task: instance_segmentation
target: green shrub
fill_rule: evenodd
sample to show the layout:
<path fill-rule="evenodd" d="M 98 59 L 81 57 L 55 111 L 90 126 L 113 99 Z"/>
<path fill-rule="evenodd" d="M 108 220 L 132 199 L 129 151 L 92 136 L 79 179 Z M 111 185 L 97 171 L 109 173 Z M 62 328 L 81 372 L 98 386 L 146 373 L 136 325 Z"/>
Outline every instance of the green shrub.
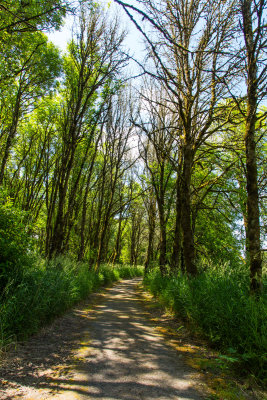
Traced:
<path fill-rule="evenodd" d="M 267 327 L 267 303 L 265 294 L 258 301 L 249 295 L 249 280 L 247 274 L 239 270 L 234 271 L 223 267 L 219 270 L 212 269 L 190 280 L 185 275 L 179 275 L 173 278 L 162 277 L 157 270 L 144 277 L 144 285 L 167 307 L 172 309 L 176 314 L 190 322 L 192 326 L 199 330 L 218 348 L 227 353 L 235 354 L 236 358 L 245 365 L 247 369 L 262 379 L 266 373 Z"/>
<path fill-rule="evenodd" d="M 30 265 L 32 261 L 30 256 L 31 244 L 31 239 L 28 233 L 28 228 L 26 222 L 26 214 L 13 206 L 11 199 L 5 196 L 3 192 L 0 193 L 0 296 L 8 284 L 21 281 L 22 275 L 23 267 Z"/>

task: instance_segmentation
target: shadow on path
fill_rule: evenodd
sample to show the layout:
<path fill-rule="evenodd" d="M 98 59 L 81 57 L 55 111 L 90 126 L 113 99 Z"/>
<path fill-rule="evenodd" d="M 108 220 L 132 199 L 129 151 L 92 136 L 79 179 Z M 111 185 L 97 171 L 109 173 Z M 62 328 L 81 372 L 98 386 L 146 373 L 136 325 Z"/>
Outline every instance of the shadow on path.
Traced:
<path fill-rule="evenodd" d="M 90 311 L 78 308 L 59 321 L 60 329 L 55 324 L 52 330 L 34 338 L 19 351 L 13 364 L 4 374 L 4 378 L 15 385 L 24 386 L 14 398 L 15 392 L 8 394 L 8 390 L 0 391 L 0 399 L 20 398 L 25 399 L 91 399 L 119 400 L 152 399 L 158 400 L 169 399 L 185 399 L 191 400 L 204 398 L 194 389 L 194 381 L 191 375 L 192 371 L 186 366 L 176 350 L 168 346 L 149 321 L 134 289 L 140 279 L 135 279 L 128 281 L 123 281 L 103 293 L 103 299 Z M 40 345 L 45 347 L 36 358 L 36 349 Z M 28 353 L 35 347 L 32 357 Z M 22 365 L 24 359 L 28 360 L 26 364 Z"/>

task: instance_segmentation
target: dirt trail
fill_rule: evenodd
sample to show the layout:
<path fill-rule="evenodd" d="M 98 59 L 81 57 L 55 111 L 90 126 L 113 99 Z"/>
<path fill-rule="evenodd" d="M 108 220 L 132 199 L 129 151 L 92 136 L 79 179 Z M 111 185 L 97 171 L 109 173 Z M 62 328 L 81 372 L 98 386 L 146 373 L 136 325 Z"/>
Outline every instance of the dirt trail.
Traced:
<path fill-rule="evenodd" d="M 149 320 L 135 291 L 136 285 L 141 281 L 137 279 L 123 281 L 97 295 L 97 302 L 93 307 L 89 307 L 86 303 L 54 322 L 52 326 L 33 338 L 26 344 L 13 353 L 5 366 L 0 371 L 0 375 L 2 382 L 0 389 L 0 399 L 25 399 L 29 400 L 46 399 L 62 400 L 83 399 L 127 400 L 143 399 L 156 400 L 170 399 L 195 400 L 205 398 L 195 389 L 196 378 L 190 369 L 185 364 L 177 351 L 168 345 Z"/>

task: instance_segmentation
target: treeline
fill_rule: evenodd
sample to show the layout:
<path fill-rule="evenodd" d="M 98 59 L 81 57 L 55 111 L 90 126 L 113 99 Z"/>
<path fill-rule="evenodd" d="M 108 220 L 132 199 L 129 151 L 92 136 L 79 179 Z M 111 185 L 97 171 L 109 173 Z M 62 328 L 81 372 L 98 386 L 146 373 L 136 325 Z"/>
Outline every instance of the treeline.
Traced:
<path fill-rule="evenodd" d="M 132 196 L 132 185 L 129 170 L 133 162 L 129 154 L 129 145 L 132 129 L 128 122 L 130 109 L 129 95 L 120 82 L 122 68 L 127 60 L 122 51 L 121 47 L 125 34 L 119 30 L 118 21 L 110 21 L 98 6 L 88 6 L 79 10 L 75 27 L 75 32 L 65 55 L 61 56 L 53 44 L 49 43 L 46 36 L 38 31 L 28 32 L 27 25 L 16 32 L 9 33 L 7 29 L 2 40 L 3 55 L 7 55 L 3 69 L 6 74 L 8 63 L 12 63 L 9 75 L 1 77 L 1 168 L 0 179 L 5 199 L 11 198 L 10 206 L 22 210 L 24 222 L 37 250 L 48 259 L 67 252 L 79 260 L 86 258 L 92 263 L 100 263 L 108 258 L 103 254 L 107 249 L 108 236 L 111 229 L 111 220 L 127 206 Z M 16 49 L 11 58 L 8 50 L 12 51 Z M 14 229 L 14 224 L 10 223 L 10 230 Z"/>
<path fill-rule="evenodd" d="M 124 41 L 126 34 L 121 28 L 117 17 L 109 16 L 99 5 L 85 2 L 75 10 L 65 1 L 36 1 L 31 2 L 1 1 L 0 52 L 0 100 L 1 268 L 0 279 L 2 291 L 23 262 L 22 255 L 34 251 L 49 259 L 66 254 L 97 269 L 102 262 L 142 264 L 148 269 L 158 265 L 163 275 L 181 270 L 192 276 L 208 267 L 211 260 L 216 264 L 229 263 L 232 268 L 242 264 L 250 265 L 251 292 L 260 292 L 262 288 L 262 245 L 264 238 L 264 202 L 266 186 L 266 111 L 261 105 L 265 94 L 266 78 L 265 0 L 213 1 L 162 1 L 160 5 L 153 1 L 139 1 L 139 9 L 117 0 L 146 39 L 147 55 L 143 63 L 139 63 L 143 79 L 137 88 L 130 85 L 126 70 L 130 56 L 125 53 Z M 46 38 L 45 31 L 60 28 L 64 15 L 71 12 L 76 15 L 73 36 L 64 55 Z"/>

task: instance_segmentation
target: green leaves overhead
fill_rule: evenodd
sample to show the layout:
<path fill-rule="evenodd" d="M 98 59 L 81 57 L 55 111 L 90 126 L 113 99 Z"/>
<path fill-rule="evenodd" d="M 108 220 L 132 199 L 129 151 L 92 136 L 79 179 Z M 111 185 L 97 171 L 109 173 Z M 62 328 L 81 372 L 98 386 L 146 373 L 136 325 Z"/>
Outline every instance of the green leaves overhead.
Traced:
<path fill-rule="evenodd" d="M 37 85 L 45 89 L 49 89 L 49 86 L 53 86 L 55 78 L 60 75 L 61 67 L 61 62 L 58 49 L 51 43 L 50 43 L 45 35 L 39 32 L 33 33 L 25 33 L 23 36 L 12 41 L 7 45 L 0 47 L 1 60 L 0 65 L 0 86 L 5 87 L 11 84 L 22 82 L 29 84 L 29 79 L 32 80 L 32 84 Z"/>
<path fill-rule="evenodd" d="M 27 1 L 21 0 L 2 0 L 0 6 L 0 40 L 7 39 L 8 35 L 17 33 L 32 32 L 40 30 L 58 29 L 62 23 L 62 19 L 70 9 L 71 1 L 59 0 L 31 0 Z"/>

